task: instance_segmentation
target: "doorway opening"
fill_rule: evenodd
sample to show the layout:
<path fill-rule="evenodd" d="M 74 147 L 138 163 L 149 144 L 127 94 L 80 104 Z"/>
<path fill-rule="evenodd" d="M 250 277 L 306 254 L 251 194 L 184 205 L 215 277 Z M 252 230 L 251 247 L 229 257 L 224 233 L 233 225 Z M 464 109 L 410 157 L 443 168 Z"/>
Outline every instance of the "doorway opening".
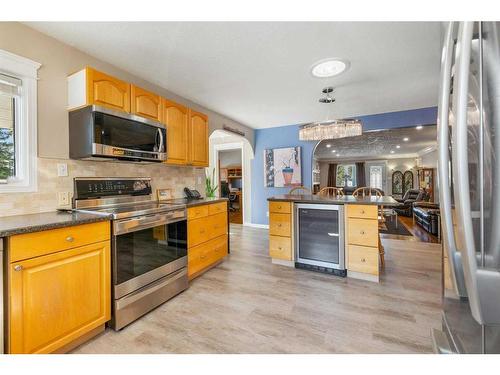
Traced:
<path fill-rule="evenodd" d="M 210 136 L 209 140 L 210 158 L 210 173 L 214 173 L 215 180 L 218 186 L 216 194 L 220 197 L 224 197 L 229 199 L 229 220 L 231 225 L 235 224 L 239 225 L 251 222 L 251 207 L 250 203 L 251 189 L 251 161 L 254 155 L 252 146 L 246 138 L 223 130 L 215 130 Z"/>

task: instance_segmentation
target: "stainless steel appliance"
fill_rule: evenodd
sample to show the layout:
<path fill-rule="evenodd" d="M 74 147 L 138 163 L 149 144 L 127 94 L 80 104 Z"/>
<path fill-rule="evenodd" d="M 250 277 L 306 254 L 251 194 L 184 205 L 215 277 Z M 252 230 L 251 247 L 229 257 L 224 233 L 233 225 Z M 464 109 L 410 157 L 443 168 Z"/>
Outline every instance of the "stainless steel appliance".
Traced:
<path fill-rule="evenodd" d="M 342 205 L 318 204 L 296 204 L 295 207 L 295 260 L 295 266 L 298 268 L 304 268 L 333 274 L 341 276 L 346 276 L 344 245 L 344 214 Z"/>
<path fill-rule="evenodd" d="M 440 201 L 443 230 L 443 255 L 448 259 L 452 288 L 443 288 L 443 310 L 442 321 L 443 331 L 433 330 L 434 349 L 441 353 L 500 353 L 500 166 L 498 162 L 500 149 L 500 22 L 450 22 L 447 26 L 442 58 L 438 125 Z"/>
<path fill-rule="evenodd" d="M 150 179 L 144 178 L 133 179 L 127 178 L 102 178 L 84 179 L 76 178 L 74 182 L 74 209 L 80 211 L 112 216 L 112 307 L 113 315 L 110 325 L 117 331 L 179 293 L 188 287 L 187 266 L 187 232 L 186 209 L 184 205 L 174 204 L 161 204 L 151 200 L 151 188 Z"/>
<path fill-rule="evenodd" d="M 167 156 L 166 139 L 167 133 L 164 125 L 155 121 L 131 114 L 124 113 L 99 106 L 93 105 L 69 112 L 69 135 L 70 157 L 74 159 L 84 159 L 105 160 L 114 159 L 130 161 L 139 161 L 160 162 L 166 160 Z"/>

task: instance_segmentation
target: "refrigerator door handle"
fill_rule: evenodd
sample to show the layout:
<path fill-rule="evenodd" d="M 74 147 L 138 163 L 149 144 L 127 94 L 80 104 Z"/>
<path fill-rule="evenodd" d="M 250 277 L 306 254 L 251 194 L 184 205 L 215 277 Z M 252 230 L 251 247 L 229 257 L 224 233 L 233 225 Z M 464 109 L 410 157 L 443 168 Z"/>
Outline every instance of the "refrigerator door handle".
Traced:
<path fill-rule="evenodd" d="M 456 141 L 454 145 L 454 173 L 456 177 L 455 192 L 455 201 L 457 208 L 457 219 L 458 229 L 462 234 L 463 244 L 462 255 L 465 279 L 472 315 L 479 324 L 494 325 L 500 324 L 500 298 L 498 298 L 500 289 L 500 270 L 479 268 L 476 253 L 472 223 L 470 202 L 469 179 L 468 141 L 467 116 L 469 84 L 469 70 L 471 55 L 474 22 L 462 22 L 459 29 L 457 50 L 456 73 L 454 87 L 454 99 L 456 111 Z"/>
<path fill-rule="evenodd" d="M 457 250 L 453 230 L 453 226 L 451 204 L 451 191 L 449 177 L 449 121 L 450 95 L 452 72 L 452 67 L 454 48 L 454 37 L 453 30 L 455 26 L 455 22 L 449 22 L 446 31 L 442 55 L 438 113 L 438 131 L 437 135 L 438 149 L 438 169 L 440 189 L 439 188 L 440 199 L 441 221 L 443 228 L 445 248 L 450 262 L 450 271 L 453 287 L 457 295 L 461 297 L 466 297 L 467 293 L 465 287 L 462 262 L 460 254 Z"/>

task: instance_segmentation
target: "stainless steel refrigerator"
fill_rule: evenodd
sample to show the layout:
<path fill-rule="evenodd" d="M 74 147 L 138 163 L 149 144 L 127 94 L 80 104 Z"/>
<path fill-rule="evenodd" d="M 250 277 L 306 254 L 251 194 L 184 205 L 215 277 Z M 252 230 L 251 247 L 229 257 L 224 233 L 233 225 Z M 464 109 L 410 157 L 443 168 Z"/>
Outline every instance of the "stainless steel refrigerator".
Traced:
<path fill-rule="evenodd" d="M 500 165 L 498 159 L 500 155 L 500 22 L 450 22 L 446 29 L 442 58 L 438 121 L 440 207 L 443 230 L 443 298 L 442 331 L 433 330 L 434 349 L 440 353 L 500 353 Z"/>

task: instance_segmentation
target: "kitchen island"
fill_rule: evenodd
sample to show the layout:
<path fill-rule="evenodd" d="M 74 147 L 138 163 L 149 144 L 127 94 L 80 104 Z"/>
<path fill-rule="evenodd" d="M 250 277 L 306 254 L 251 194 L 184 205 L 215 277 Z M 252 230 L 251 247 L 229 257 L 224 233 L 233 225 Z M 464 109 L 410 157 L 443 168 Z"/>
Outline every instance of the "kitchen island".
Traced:
<path fill-rule="evenodd" d="M 307 268 L 377 282 L 379 281 L 380 270 L 384 265 L 384 250 L 379 237 L 379 207 L 394 207 L 400 204 L 390 196 L 374 197 L 355 197 L 351 196 L 335 197 L 327 197 L 315 195 L 278 195 L 269 198 L 269 252 L 273 263 L 294 267 Z M 300 205 L 306 205 L 311 209 L 318 208 L 317 214 L 324 213 L 326 208 L 331 207 L 339 213 L 335 216 L 336 226 L 328 229 L 328 236 L 332 236 L 332 241 L 337 241 L 334 247 L 338 248 L 338 253 L 333 257 L 336 266 L 330 267 L 324 262 L 315 260 L 304 266 L 304 262 L 300 261 L 297 250 L 298 244 L 298 223 L 297 210 Z M 320 226 L 325 226 L 325 221 L 321 222 L 318 215 L 318 222 L 314 222 L 314 216 L 308 224 L 309 237 L 313 231 L 318 231 Z M 309 248 L 314 252 L 314 247 L 309 244 Z"/>

